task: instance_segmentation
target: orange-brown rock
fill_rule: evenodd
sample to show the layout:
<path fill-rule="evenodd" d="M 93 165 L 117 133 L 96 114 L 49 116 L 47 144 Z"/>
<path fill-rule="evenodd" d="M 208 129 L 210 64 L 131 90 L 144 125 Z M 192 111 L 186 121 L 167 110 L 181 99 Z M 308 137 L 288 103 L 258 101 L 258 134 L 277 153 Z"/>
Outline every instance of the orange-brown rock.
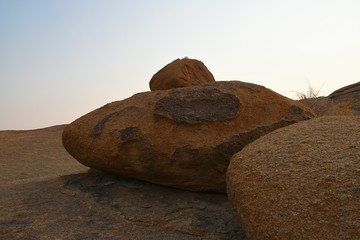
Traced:
<path fill-rule="evenodd" d="M 255 141 L 233 156 L 227 172 L 227 183 L 228 195 L 243 229 L 247 239 L 322 239 L 326 240 L 335 239 L 360 239 L 360 138 L 359 134 L 360 124 L 360 116 L 326 116 L 295 124 L 275 131 Z"/>
<path fill-rule="evenodd" d="M 69 153 L 80 162 L 89 167 L 108 171 L 124 176 L 148 181 L 154 183 L 196 191 L 225 191 L 225 173 L 227 169 L 230 157 L 249 143 L 263 135 L 276 129 L 294 123 L 311 118 L 314 114 L 297 102 L 280 95 L 264 87 L 253 84 L 236 81 L 213 82 L 207 85 L 159 91 L 140 93 L 121 101 L 111 103 L 89 113 L 67 126 L 63 133 L 63 144 Z"/>
<path fill-rule="evenodd" d="M 214 82 L 215 80 L 211 72 L 207 68 L 204 63 L 200 61 L 195 59 L 184 58 L 182 59 L 177 59 L 172 62 L 168 64 L 156 73 L 151 79 L 149 84 L 152 91 L 157 90 L 165 90 L 173 88 L 189 87 L 190 86 L 199 85 L 210 82 Z"/>

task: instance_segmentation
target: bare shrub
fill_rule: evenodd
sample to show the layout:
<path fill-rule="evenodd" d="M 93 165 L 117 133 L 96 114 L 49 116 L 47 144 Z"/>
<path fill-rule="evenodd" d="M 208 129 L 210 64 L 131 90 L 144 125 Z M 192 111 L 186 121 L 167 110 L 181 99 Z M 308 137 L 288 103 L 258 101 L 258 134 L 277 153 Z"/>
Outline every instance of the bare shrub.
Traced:
<path fill-rule="evenodd" d="M 310 108 L 317 113 L 319 113 L 323 111 L 324 105 L 325 104 L 324 102 L 319 95 L 320 95 L 320 89 L 315 89 L 315 88 L 311 86 L 310 81 L 306 78 L 308 84 L 308 88 L 306 92 L 307 93 L 295 91 L 297 100 L 298 100 L 305 105 Z"/>
<path fill-rule="evenodd" d="M 297 93 L 296 95 L 298 100 L 303 100 L 308 99 L 315 98 L 319 97 L 320 90 L 318 90 L 314 89 L 309 83 L 308 87 L 308 91 L 307 89 L 306 93 L 300 92 L 295 92 Z"/>

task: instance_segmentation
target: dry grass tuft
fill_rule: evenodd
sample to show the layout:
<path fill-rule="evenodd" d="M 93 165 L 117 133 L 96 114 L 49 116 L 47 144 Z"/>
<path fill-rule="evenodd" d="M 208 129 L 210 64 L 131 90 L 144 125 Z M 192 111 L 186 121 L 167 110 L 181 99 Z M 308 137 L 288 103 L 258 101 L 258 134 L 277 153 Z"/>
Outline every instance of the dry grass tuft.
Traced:
<path fill-rule="evenodd" d="M 306 93 L 296 91 L 296 97 L 299 101 L 305 105 L 310 108 L 317 113 L 321 112 L 323 111 L 325 106 L 325 102 L 319 100 L 320 88 L 319 90 L 312 87 L 309 81 L 310 80 L 307 80 L 308 84 L 308 91 L 307 89 Z"/>

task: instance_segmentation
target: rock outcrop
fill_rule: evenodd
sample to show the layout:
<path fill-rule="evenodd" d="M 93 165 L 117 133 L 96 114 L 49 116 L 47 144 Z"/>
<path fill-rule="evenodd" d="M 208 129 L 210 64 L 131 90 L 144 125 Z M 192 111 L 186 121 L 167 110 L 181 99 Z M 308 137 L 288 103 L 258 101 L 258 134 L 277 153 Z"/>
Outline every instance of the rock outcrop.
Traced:
<path fill-rule="evenodd" d="M 360 82 L 343 87 L 337 90 L 332 93 L 327 97 L 306 98 L 299 101 L 312 109 L 320 116 L 343 115 L 360 115 Z"/>
<path fill-rule="evenodd" d="M 88 169 L 71 157 L 63 147 L 61 143 L 61 137 L 63 126 L 57 126 L 44 129 L 25 131 L 0 131 L 0 235 L 2 240 L 23 239 L 125 239 L 138 240 L 147 239 L 151 240 L 166 239 L 182 240 L 213 239 L 228 239 L 241 240 L 240 229 L 234 221 L 231 206 L 225 194 L 197 193 L 159 186 L 139 181 L 122 178 L 111 174 Z"/>
<path fill-rule="evenodd" d="M 184 58 L 182 59 L 177 59 L 172 62 L 168 64 L 156 73 L 151 79 L 149 84 L 152 91 L 157 90 L 165 90 L 173 88 L 178 88 L 199 85 L 210 82 L 214 82 L 215 80 L 211 72 L 207 68 L 204 63 L 200 61 L 195 59 Z"/>
<path fill-rule="evenodd" d="M 359 100 L 360 100 L 360 82 L 359 82 L 341 88 L 335 91 L 329 95 L 329 98 L 334 99 L 351 98 L 355 98 Z"/>
<path fill-rule="evenodd" d="M 143 182 L 126 179 L 99 172 L 89 172 L 69 175 L 12 185 L 0 185 L 0 233 L 1 239 L 125 239 L 140 240 L 145 239 L 154 240 L 163 239 L 186 240 L 208 239 L 239 240 L 243 239 L 239 228 L 235 222 L 230 204 L 225 194 L 207 193 L 197 193 L 163 187 Z"/>
<path fill-rule="evenodd" d="M 83 116 L 66 127 L 63 133 L 63 144 L 69 153 L 81 163 L 92 168 L 108 171 L 127 177 L 148 181 L 154 183 L 196 191 L 217 191 L 222 192 L 226 190 L 225 175 L 231 156 L 242 149 L 246 145 L 263 135 L 281 127 L 304 120 L 310 119 L 314 115 L 311 111 L 295 101 L 286 98 L 262 86 L 236 81 L 226 81 L 191 87 L 159 91 L 140 93 L 122 101 L 113 102 Z"/>
<path fill-rule="evenodd" d="M 241 151 L 232 157 L 227 174 L 227 186 L 229 198 L 236 212 L 237 217 L 248 239 L 360 239 L 360 137 L 359 133 L 360 125 L 360 117 L 354 116 L 327 116 L 313 119 L 277 130 L 255 141 L 247 146 Z"/>
<path fill-rule="evenodd" d="M 344 87 L 337 90 L 330 94 L 328 97 L 332 100 L 344 102 L 347 100 L 350 104 L 350 110 L 351 108 L 353 114 L 356 115 L 360 115 L 360 82 L 359 82 Z"/>

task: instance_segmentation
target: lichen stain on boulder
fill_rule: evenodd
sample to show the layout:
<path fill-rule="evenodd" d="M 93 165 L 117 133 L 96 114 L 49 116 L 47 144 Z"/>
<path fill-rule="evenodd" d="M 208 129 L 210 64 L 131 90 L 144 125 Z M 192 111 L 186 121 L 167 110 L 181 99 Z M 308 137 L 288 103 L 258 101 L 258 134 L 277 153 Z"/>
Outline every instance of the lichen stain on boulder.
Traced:
<path fill-rule="evenodd" d="M 139 134 L 140 136 L 140 129 L 137 127 L 130 127 L 123 129 L 119 131 L 119 142 L 126 142 L 135 139 Z"/>
<path fill-rule="evenodd" d="M 195 124 L 207 121 L 219 121 L 230 120 L 235 118 L 241 106 L 239 99 L 235 95 L 231 94 L 225 93 L 213 87 L 208 87 L 187 89 L 187 91 L 183 91 L 176 89 L 171 90 L 168 96 L 163 97 L 155 104 L 154 115 L 162 116 L 177 122 L 185 122 L 189 124 Z"/>
<path fill-rule="evenodd" d="M 309 109 L 294 101 L 278 94 L 262 86 L 236 81 L 219 81 L 204 85 L 165 90 L 140 93 L 124 100 L 110 103 L 76 120 L 65 128 L 63 134 L 63 145 L 71 155 L 83 164 L 92 168 L 108 171 L 123 176 L 193 191 L 211 191 L 222 192 L 226 190 L 225 175 L 231 156 L 242 149 L 246 145 L 263 135 L 278 128 L 304 120 L 310 119 L 314 114 Z"/>
<path fill-rule="evenodd" d="M 108 114 L 104 117 L 97 123 L 93 129 L 92 134 L 95 137 L 100 136 L 102 132 L 105 125 L 113 116 L 119 115 L 119 112 L 114 112 L 109 114 Z"/>

